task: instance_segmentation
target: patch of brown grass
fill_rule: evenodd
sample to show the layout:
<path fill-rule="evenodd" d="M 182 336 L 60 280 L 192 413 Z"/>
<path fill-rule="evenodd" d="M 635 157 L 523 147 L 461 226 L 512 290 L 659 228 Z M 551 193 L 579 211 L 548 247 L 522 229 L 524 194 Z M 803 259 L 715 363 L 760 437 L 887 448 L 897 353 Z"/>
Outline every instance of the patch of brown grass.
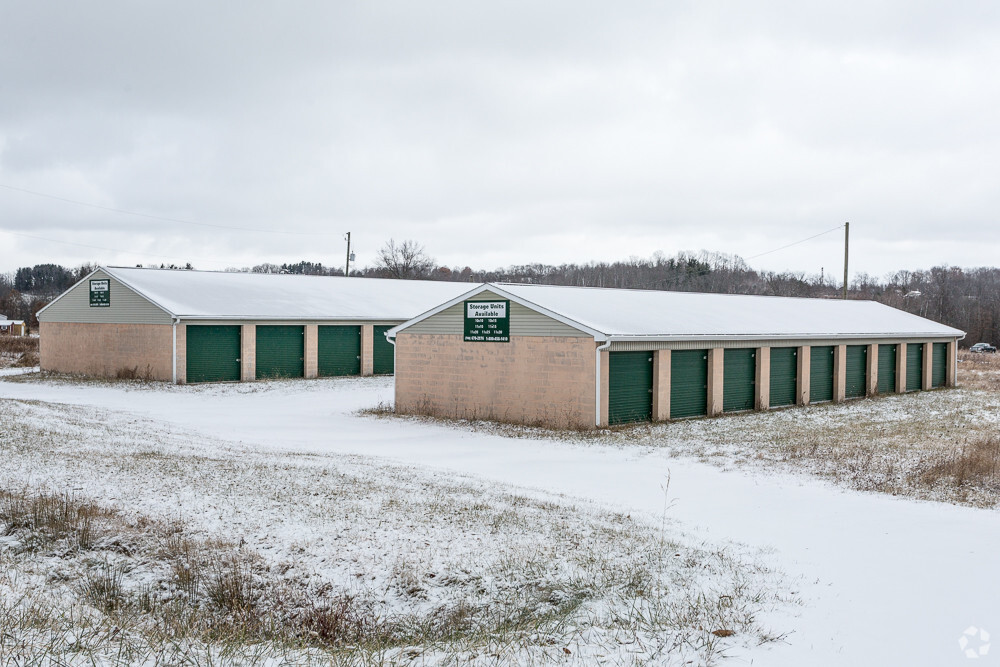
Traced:
<path fill-rule="evenodd" d="M 28 352 L 37 354 L 39 350 L 39 338 L 31 336 L 22 336 L 0 335 L 0 355 L 18 356 Z"/>
<path fill-rule="evenodd" d="M 133 367 L 122 367 L 117 369 L 114 377 L 118 380 L 134 380 L 153 381 L 153 373 L 151 368 L 148 364 L 145 369 L 141 369 L 137 366 Z"/>
<path fill-rule="evenodd" d="M 921 483 L 931 486 L 942 484 L 958 487 L 966 487 L 995 492 L 1000 491 L 1000 435 L 986 435 L 975 439 L 931 463 L 918 473 L 917 477 Z"/>
<path fill-rule="evenodd" d="M 40 362 L 39 356 L 37 352 L 29 351 L 22 354 L 12 365 L 15 367 L 24 367 L 28 368 L 32 367 L 39 366 Z"/>
<path fill-rule="evenodd" d="M 973 389 L 992 391 L 1000 391 L 1000 353 L 973 353 L 966 351 L 959 351 L 958 355 L 957 376 L 957 382 L 961 386 Z"/>
<path fill-rule="evenodd" d="M 56 542 L 65 542 L 68 547 L 85 550 L 91 549 L 95 541 L 103 532 L 101 526 L 113 518 L 114 513 L 99 507 L 91 502 L 78 500 L 71 495 L 41 492 L 33 493 L 0 489 L 0 526 L 4 526 L 0 534 L 11 535 L 23 532 L 28 538 L 26 542 L 36 548 L 42 548 Z"/>
<path fill-rule="evenodd" d="M 7 366 L 24 367 L 32 367 L 39 364 L 39 341 L 38 337 L 0 335 L 0 368 Z"/>

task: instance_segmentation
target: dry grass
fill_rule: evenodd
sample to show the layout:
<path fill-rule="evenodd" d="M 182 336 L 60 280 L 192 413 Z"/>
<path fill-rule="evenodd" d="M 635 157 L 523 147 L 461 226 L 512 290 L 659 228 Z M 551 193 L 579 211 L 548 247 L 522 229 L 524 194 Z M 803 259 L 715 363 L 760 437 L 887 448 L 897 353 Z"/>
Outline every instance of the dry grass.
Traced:
<path fill-rule="evenodd" d="M 0 335 L 0 369 L 7 366 L 24 367 L 38 366 L 39 342 L 38 336 L 18 336 Z"/>
<path fill-rule="evenodd" d="M 264 452 L 170 432 L 163 424 L 137 422 L 134 416 L 34 402 L 0 401 L 0 547 L 0 656 L 12 656 L 7 664 L 411 664 L 414 660 L 436 664 L 589 664 L 596 652 L 613 663 L 713 664 L 736 645 L 750 646 L 782 639 L 762 621 L 767 611 L 796 603 L 781 577 L 740 548 L 711 546 L 675 533 L 665 516 L 660 532 L 640 520 L 548 496 L 534 497 L 500 486 L 354 458 Z M 94 503 L 85 492 L 115 499 Z M 21 486 L 26 478 L 48 487 Z M 58 489 L 83 488 L 72 495 Z"/>
<path fill-rule="evenodd" d="M 971 353 L 967 351 L 959 351 L 958 356 L 957 379 L 959 386 L 971 389 L 1000 392 L 1000 353 Z"/>
<path fill-rule="evenodd" d="M 944 484 L 960 487 L 973 487 L 985 489 L 993 494 L 1000 492 L 1000 435 L 983 435 L 953 451 L 940 456 L 938 460 L 929 462 L 918 474 L 919 481 L 931 487 Z"/>
<path fill-rule="evenodd" d="M 872 398 L 842 404 L 729 416 L 721 419 L 652 426 L 634 432 L 632 440 L 652 446 L 666 447 L 680 454 L 693 455 L 723 466 L 777 467 L 821 476 L 855 489 L 983 507 L 1000 507 L 1000 355 L 959 353 L 958 388 Z"/>
<path fill-rule="evenodd" d="M 142 370 L 138 366 L 132 367 L 122 367 L 117 369 L 115 373 L 114 379 L 119 380 L 123 380 L 151 382 L 154 378 L 152 368 L 148 365 Z"/>
<path fill-rule="evenodd" d="M 140 369 L 136 367 L 123 367 L 115 370 L 115 377 L 108 377 L 84 374 L 54 372 L 41 370 L 14 375 L 5 376 L 2 381 L 23 384 L 51 384 L 74 385 L 117 386 L 126 386 L 138 389 L 145 388 L 156 390 L 162 390 L 165 385 L 174 386 L 152 378 L 151 369 Z M 191 388 L 199 385 L 190 385 Z"/>

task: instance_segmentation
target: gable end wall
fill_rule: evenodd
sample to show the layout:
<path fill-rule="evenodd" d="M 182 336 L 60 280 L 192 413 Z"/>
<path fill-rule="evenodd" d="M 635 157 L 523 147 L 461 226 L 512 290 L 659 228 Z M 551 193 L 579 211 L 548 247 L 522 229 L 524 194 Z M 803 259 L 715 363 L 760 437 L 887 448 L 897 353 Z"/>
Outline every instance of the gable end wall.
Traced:
<path fill-rule="evenodd" d="M 173 332 L 171 325 L 69 323 L 41 321 L 40 326 L 40 368 L 45 371 L 107 377 L 115 377 L 119 372 L 134 373 L 138 377 L 164 381 L 172 381 Z"/>
<path fill-rule="evenodd" d="M 39 317 L 39 322 L 98 323 L 139 324 L 171 324 L 172 320 L 169 314 L 119 281 L 102 271 L 98 271 L 93 275 L 76 285 L 51 304 Z M 89 302 L 89 281 L 95 279 L 110 279 L 110 307 L 90 307 Z"/>
<path fill-rule="evenodd" d="M 592 339 L 591 335 L 511 300 L 510 307 L 510 336 L 518 336 L 587 337 Z M 451 334 L 464 335 L 464 302 L 454 305 L 405 329 L 405 333 L 418 334 Z M 507 298 L 488 291 L 484 291 L 466 300 L 472 301 L 495 300 L 507 300 Z"/>
<path fill-rule="evenodd" d="M 509 343 L 464 343 L 462 334 L 415 334 L 403 330 L 396 338 L 395 406 L 398 413 L 427 415 L 461 419 L 484 419 L 561 428 L 595 428 L 596 344 L 592 337 L 544 336 L 512 336 Z"/>

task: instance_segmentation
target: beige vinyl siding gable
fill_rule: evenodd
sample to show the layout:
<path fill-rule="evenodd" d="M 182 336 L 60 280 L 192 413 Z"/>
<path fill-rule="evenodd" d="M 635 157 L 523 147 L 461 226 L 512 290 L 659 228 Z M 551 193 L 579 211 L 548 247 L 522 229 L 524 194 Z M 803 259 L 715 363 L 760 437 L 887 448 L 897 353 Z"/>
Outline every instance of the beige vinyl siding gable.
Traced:
<path fill-rule="evenodd" d="M 40 322 L 145 324 L 171 324 L 171 315 L 113 277 L 102 271 L 98 271 L 72 288 L 38 315 Z M 90 280 L 110 279 L 110 307 L 90 307 Z"/>
<path fill-rule="evenodd" d="M 589 334 L 545 315 L 511 300 L 510 309 L 510 336 L 547 337 L 591 337 Z M 405 329 L 406 334 L 464 334 L 464 302 L 460 302 Z M 506 300 L 508 298 L 489 291 L 483 291 L 468 299 L 470 301 L 495 300 Z"/>

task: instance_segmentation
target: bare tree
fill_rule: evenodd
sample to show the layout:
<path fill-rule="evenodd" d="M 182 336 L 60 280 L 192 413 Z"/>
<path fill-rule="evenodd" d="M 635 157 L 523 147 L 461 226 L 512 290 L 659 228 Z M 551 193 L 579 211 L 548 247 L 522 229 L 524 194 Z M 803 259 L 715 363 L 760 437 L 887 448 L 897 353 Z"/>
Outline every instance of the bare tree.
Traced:
<path fill-rule="evenodd" d="M 409 279 L 425 277 L 434 268 L 435 263 L 425 252 L 424 248 L 415 241 L 407 240 L 397 243 L 391 238 L 378 252 L 376 263 L 376 268 L 389 277 L 401 279 Z"/>

